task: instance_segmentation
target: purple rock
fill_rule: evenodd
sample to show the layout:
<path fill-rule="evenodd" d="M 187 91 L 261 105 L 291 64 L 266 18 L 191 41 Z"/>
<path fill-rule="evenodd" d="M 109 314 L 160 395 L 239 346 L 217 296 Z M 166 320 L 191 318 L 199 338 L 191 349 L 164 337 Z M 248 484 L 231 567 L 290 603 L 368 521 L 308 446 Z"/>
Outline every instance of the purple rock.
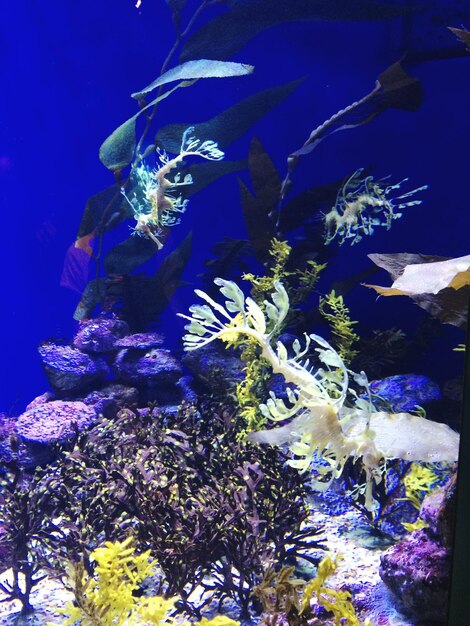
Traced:
<path fill-rule="evenodd" d="M 54 400 L 24 412 L 16 421 L 16 434 L 26 441 L 41 444 L 49 444 L 55 442 L 63 443 L 75 433 L 73 423 L 79 431 L 89 427 L 96 418 L 96 412 L 94 408 L 80 401 L 66 401 Z"/>
<path fill-rule="evenodd" d="M 217 394 L 235 387 L 236 384 L 244 379 L 244 364 L 235 351 L 228 351 L 222 345 L 216 344 L 210 344 L 197 350 L 191 351 L 186 353 L 183 358 L 183 362 L 194 375 L 196 379 L 205 384 L 211 392 Z"/>
<path fill-rule="evenodd" d="M 115 348 L 116 341 L 125 336 L 129 333 L 129 328 L 126 322 L 117 318 L 108 318 L 98 317 L 98 318 L 87 320 L 81 322 L 77 333 L 74 338 L 73 343 L 74 346 L 84 352 L 97 353 L 103 353 L 112 352 Z"/>
<path fill-rule="evenodd" d="M 142 387 L 167 386 L 175 385 L 182 374 L 182 369 L 180 363 L 171 354 L 168 350 L 157 348 L 142 349 L 128 348 L 124 348 L 119 351 L 115 360 L 114 367 L 117 379 L 122 382 Z"/>
<path fill-rule="evenodd" d="M 28 470 L 32 470 L 39 465 L 43 465 L 51 461 L 53 457 L 50 450 L 44 447 L 23 441 L 18 435 L 16 429 L 17 418 L 7 417 L 0 414 L 0 462 L 8 463 L 15 462 L 23 469 Z"/>
<path fill-rule="evenodd" d="M 39 352 L 48 381 L 55 391 L 66 393 L 73 393 L 85 389 L 89 386 L 103 380 L 109 373 L 109 369 L 106 363 L 103 359 L 86 354 L 73 347 L 60 345 L 51 342 L 43 344 L 39 348 Z"/>
<path fill-rule="evenodd" d="M 193 378 L 190 376 L 185 376 L 180 378 L 176 385 L 181 389 L 182 395 L 182 400 L 189 403 L 195 403 L 197 400 L 197 395 L 193 388 Z"/>
<path fill-rule="evenodd" d="M 87 395 L 84 399 L 85 404 L 93 406 L 97 414 L 101 413 L 108 418 L 113 418 L 122 407 L 136 405 L 139 400 L 139 393 L 136 388 L 118 384 L 112 384 L 98 391 L 94 391 Z"/>
<path fill-rule="evenodd" d="M 431 531 L 425 528 L 414 532 L 382 554 L 379 573 L 383 581 L 397 596 L 406 612 L 417 617 L 424 622 L 431 622 L 444 623 L 447 610 L 447 600 L 451 559 L 449 551 L 436 542 Z"/>
<path fill-rule="evenodd" d="M 411 411 L 418 405 L 424 404 L 428 402 L 439 400 L 441 396 L 439 386 L 429 378 L 423 375 L 409 374 L 404 374 L 387 377 L 380 380 L 372 381 L 370 387 L 372 393 L 389 403 L 393 412 Z"/>
<path fill-rule="evenodd" d="M 35 398 L 26 406 L 25 411 L 35 408 L 35 407 L 46 403 L 51 401 L 55 399 L 55 397 L 53 393 L 48 391 Z"/>
<path fill-rule="evenodd" d="M 442 488 L 432 492 L 424 498 L 420 511 L 420 518 L 424 520 L 429 526 L 429 531 L 432 532 L 438 542 L 445 548 L 451 550 L 453 542 L 456 501 L 456 492 L 457 474 L 455 471 L 448 481 Z"/>
<path fill-rule="evenodd" d="M 116 341 L 116 347 L 123 348 L 134 348 L 143 350 L 163 345 L 164 341 L 164 337 L 158 333 L 150 332 L 139 333 L 128 335 Z"/>

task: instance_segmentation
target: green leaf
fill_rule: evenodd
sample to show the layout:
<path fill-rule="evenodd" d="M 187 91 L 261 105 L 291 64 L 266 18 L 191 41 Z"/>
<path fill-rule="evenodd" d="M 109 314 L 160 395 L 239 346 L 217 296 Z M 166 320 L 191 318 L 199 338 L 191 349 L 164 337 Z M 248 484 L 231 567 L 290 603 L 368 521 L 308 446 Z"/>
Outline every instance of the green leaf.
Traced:
<path fill-rule="evenodd" d="M 137 236 L 132 236 L 118 244 L 109 251 L 104 260 L 104 269 L 107 275 L 114 274 L 123 275 L 131 273 L 138 267 L 154 256 L 158 251 L 156 244 L 149 239 Z"/>
<path fill-rule="evenodd" d="M 155 280 L 159 290 L 166 301 L 165 307 L 176 289 L 180 284 L 182 274 L 190 258 L 192 250 L 192 232 L 189 232 L 188 234 L 178 247 L 170 254 L 166 257 L 159 267 L 155 275 Z"/>
<path fill-rule="evenodd" d="M 87 285 L 83 293 L 80 301 L 75 310 L 73 317 L 74 319 L 79 321 L 91 317 L 94 309 L 102 300 L 105 294 L 106 287 L 105 278 L 98 278 L 90 281 Z"/>
<path fill-rule="evenodd" d="M 448 27 L 451 32 L 466 45 L 468 50 L 470 51 L 470 32 L 466 29 L 462 29 L 450 27 Z"/>
<path fill-rule="evenodd" d="M 420 107 L 423 97 L 422 85 L 418 79 L 407 74 L 399 61 L 390 66 L 379 75 L 373 90 L 360 99 L 340 110 L 314 129 L 303 145 L 287 157 L 288 171 L 282 185 L 282 197 L 284 198 L 292 183 L 291 175 L 296 168 L 301 157 L 310 153 L 326 138 L 337 132 L 351 129 L 370 122 L 389 108 L 396 108 L 411 112 L 416 110 Z"/>
<path fill-rule="evenodd" d="M 77 235 L 77 239 L 90 234 L 94 231 L 98 231 L 102 232 L 111 228 L 127 217 L 127 213 L 125 209 L 125 204 L 118 185 L 113 185 L 88 198 L 82 217 Z"/>
<path fill-rule="evenodd" d="M 139 99 L 157 88 L 165 84 L 179 80 L 191 80 L 203 78 L 220 78 L 238 76 L 250 74 L 254 71 L 254 66 L 245 64 L 225 61 L 221 61 L 206 59 L 199 59 L 186 62 L 169 70 L 159 77 L 146 87 L 139 91 L 131 94 L 132 98 Z"/>
<path fill-rule="evenodd" d="M 131 163 L 134 155 L 136 144 L 136 121 L 138 117 L 148 109 L 167 97 L 177 89 L 181 87 L 186 87 L 192 85 L 194 81 L 183 81 L 174 87 L 156 98 L 112 132 L 102 144 L 99 151 L 99 157 L 102 163 L 109 169 L 113 171 L 119 171 Z"/>
<path fill-rule="evenodd" d="M 197 276 L 202 278 L 204 284 L 209 295 L 213 295 L 212 289 L 214 289 L 214 279 L 219 276 L 223 276 L 226 278 L 238 278 L 243 273 L 248 271 L 248 265 L 244 258 L 252 253 L 249 243 L 245 240 L 240 240 L 227 237 L 215 245 L 211 252 L 217 256 L 204 262 L 205 268 L 205 272 Z"/>
<path fill-rule="evenodd" d="M 239 185 L 243 212 L 248 235 L 257 259 L 263 264 L 270 259 L 269 253 L 271 240 L 277 235 L 274 215 L 280 196 L 281 182 L 274 164 L 258 139 L 254 138 L 251 143 L 249 157 L 249 169 L 255 192 L 255 196 L 251 193 L 246 185 L 239 179 Z"/>
<path fill-rule="evenodd" d="M 239 138 L 253 125 L 267 114 L 273 108 L 280 103 L 292 93 L 303 79 L 300 79 L 262 91 L 243 100 L 208 121 L 197 124 L 192 123 L 172 124 L 162 127 L 156 135 L 156 143 L 168 152 L 175 154 L 179 153 L 182 135 L 189 126 L 194 126 L 194 135 L 203 138 L 209 138 L 218 143 L 219 147 L 225 148 Z"/>
<path fill-rule="evenodd" d="M 340 21 L 365 21 L 388 19 L 408 14 L 414 9 L 378 2 L 374 0 L 289 0 L 287 4 L 286 0 L 226 0 L 225 4 L 229 7 L 229 11 L 216 17 L 200 28 L 188 39 L 183 47 L 180 60 L 185 61 L 207 56 L 211 56 L 221 59 L 228 59 L 244 46 L 261 31 L 284 22 L 321 20 Z"/>
<path fill-rule="evenodd" d="M 125 167 L 130 164 L 133 158 L 136 145 L 136 121 L 138 113 L 118 127 L 111 134 L 102 144 L 99 150 L 99 157 L 101 162 L 109 169 L 113 171 L 117 170 L 121 170 Z"/>
<path fill-rule="evenodd" d="M 224 176 L 241 170 L 247 167 L 247 163 L 244 159 L 239 161 L 206 161 L 194 164 L 180 171 L 183 179 L 186 174 L 191 174 L 193 182 L 185 191 L 185 197 L 189 197 L 197 193 L 218 179 Z"/>
<path fill-rule="evenodd" d="M 187 3 L 187 0 L 165 0 L 166 4 L 174 11 L 178 11 L 182 10 Z"/>

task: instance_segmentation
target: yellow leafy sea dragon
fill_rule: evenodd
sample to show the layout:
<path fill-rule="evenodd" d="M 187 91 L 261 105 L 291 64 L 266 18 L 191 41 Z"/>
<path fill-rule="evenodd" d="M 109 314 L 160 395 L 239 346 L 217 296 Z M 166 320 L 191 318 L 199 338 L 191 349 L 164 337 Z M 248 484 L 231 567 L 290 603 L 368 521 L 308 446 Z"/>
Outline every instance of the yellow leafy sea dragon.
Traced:
<path fill-rule="evenodd" d="M 183 135 L 179 154 L 172 158 L 164 151 L 157 150 L 160 166 L 153 170 L 148 168 L 144 163 L 140 163 L 136 168 L 133 175 L 137 184 L 137 192 L 130 198 L 124 189 L 120 190 L 131 207 L 136 221 L 134 233 L 152 240 L 161 249 L 163 245 L 161 240 L 164 228 L 174 226 L 180 222 L 179 214 L 185 212 L 189 201 L 177 193 L 177 189 L 182 186 L 192 185 L 193 181 L 191 174 L 186 174 L 183 179 L 178 171 L 171 181 L 168 177 L 171 171 L 181 165 L 185 157 L 198 156 L 207 160 L 219 161 L 224 158 L 224 153 L 218 148 L 218 144 L 211 140 L 202 141 L 193 134 L 195 127 L 188 127 Z"/>
<path fill-rule="evenodd" d="M 233 282 L 217 278 L 215 282 L 226 299 L 224 307 L 199 289 L 194 292 L 206 303 L 190 306 L 190 316 L 179 314 L 189 322 L 183 344 L 187 351 L 199 348 L 217 339 L 232 341 L 240 334 L 254 339 L 260 346 L 263 358 L 269 363 L 274 373 L 282 374 L 286 383 L 287 403 L 271 392 L 270 397 L 259 409 L 269 420 L 283 423 L 279 427 L 250 433 L 250 440 L 261 443 L 277 445 L 288 444 L 294 456 L 288 463 L 303 472 L 315 466 L 316 476 L 312 486 L 319 490 L 326 490 L 333 480 L 340 476 L 348 459 L 361 460 L 366 477 L 365 484 L 357 489 L 364 494 L 366 507 L 370 510 L 377 508 L 372 493 L 373 483 L 382 481 L 386 459 L 397 458 L 412 461 L 435 462 L 455 462 L 458 456 L 458 435 L 446 425 L 430 421 L 423 417 L 406 413 L 395 414 L 374 411 L 371 402 L 359 397 L 349 386 L 351 375 L 357 384 L 369 390 L 365 373 L 357 374 L 349 371 L 338 353 L 319 335 L 305 333 L 303 348 L 298 338 L 294 341 L 289 351 L 283 343 L 274 339 L 289 311 L 289 297 L 281 282 L 276 281 L 270 300 L 264 300 L 264 311 Z M 316 364 L 311 364 L 310 360 L 314 355 Z"/>
<path fill-rule="evenodd" d="M 324 215 L 325 231 L 324 239 L 327 245 L 336 240 L 340 246 L 349 238 L 351 245 L 359 242 L 363 237 L 372 235 L 376 226 L 384 227 L 389 230 L 394 220 L 398 219 L 402 216 L 401 209 L 421 204 L 419 199 L 412 200 L 408 199 L 417 193 L 427 189 L 427 184 L 397 196 L 393 194 L 409 179 L 392 184 L 386 184 L 384 179 L 375 181 L 372 176 L 363 176 L 364 169 L 360 168 L 339 188 L 334 207 Z"/>

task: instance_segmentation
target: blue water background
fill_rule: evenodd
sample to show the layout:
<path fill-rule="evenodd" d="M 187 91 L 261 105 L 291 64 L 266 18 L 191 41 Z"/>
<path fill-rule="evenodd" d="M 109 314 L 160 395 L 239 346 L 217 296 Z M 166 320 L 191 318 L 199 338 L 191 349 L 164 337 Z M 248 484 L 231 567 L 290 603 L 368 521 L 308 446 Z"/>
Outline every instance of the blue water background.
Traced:
<path fill-rule="evenodd" d="M 17 415 L 34 396 L 48 389 L 37 352 L 37 344 L 50 337 L 70 339 L 77 325 L 71 317 L 80 295 L 59 286 L 66 251 L 75 238 L 87 198 L 113 183 L 113 177 L 98 160 L 98 146 L 117 126 L 137 111 L 130 94 L 154 80 L 174 40 L 169 10 L 163 0 L 144 0 L 139 11 L 130 0 L 66 2 L 52 0 L 3 3 L 0 31 L 1 100 L 0 163 L 2 305 L 0 309 L 1 365 L 0 411 Z M 337 180 L 360 167 L 369 166 L 378 178 L 390 174 L 394 182 L 410 176 L 409 188 L 430 184 L 422 205 L 409 208 L 387 233 L 384 229 L 352 248 L 346 243 L 332 262 L 322 286 L 365 269 L 369 252 L 420 252 L 454 257 L 469 254 L 470 210 L 468 193 L 470 129 L 470 55 L 412 66 L 411 73 L 421 79 L 426 96 L 418 113 L 389 110 L 370 124 L 326 139 L 298 168 L 294 177 L 295 191 Z M 305 75 L 306 79 L 296 92 L 226 151 L 229 160 L 246 158 L 251 137 L 258 136 L 284 176 L 287 154 L 301 146 L 314 127 L 373 88 L 376 76 L 403 54 L 404 22 L 400 19 L 363 23 L 343 22 L 283 24 L 258 35 L 232 59 L 256 65 L 256 73 L 251 77 L 201 81 L 189 89 L 182 89 L 163 103 L 158 114 L 161 125 L 174 122 L 193 123 L 205 120 L 252 93 Z M 194 299 L 192 290 L 200 285 L 199 276 L 214 244 L 223 238 L 245 235 L 236 176 L 226 177 L 192 197 L 188 211 L 163 250 L 169 252 L 192 228 L 194 251 L 183 278 L 188 283 L 177 292 L 161 323 L 171 346 L 179 350 L 182 324 L 174 314 L 185 311 Z M 398 326 L 411 332 L 426 314 L 406 298 L 378 299 L 373 292 L 357 285 L 346 298 L 362 329 Z M 426 359 L 408 361 L 406 369 L 444 380 L 462 370 L 462 355 L 450 353 L 450 347 L 464 340 L 462 331 L 449 327 Z M 441 25 L 441 38 L 451 47 L 459 47 Z M 389 285 L 388 275 L 380 271 L 371 282 Z M 118 241 L 128 235 L 126 225 L 113 235 Z M 248 172 L 239 174 L 249 185 Z M 148 266 L 153 272 L 158 258 Z"/>

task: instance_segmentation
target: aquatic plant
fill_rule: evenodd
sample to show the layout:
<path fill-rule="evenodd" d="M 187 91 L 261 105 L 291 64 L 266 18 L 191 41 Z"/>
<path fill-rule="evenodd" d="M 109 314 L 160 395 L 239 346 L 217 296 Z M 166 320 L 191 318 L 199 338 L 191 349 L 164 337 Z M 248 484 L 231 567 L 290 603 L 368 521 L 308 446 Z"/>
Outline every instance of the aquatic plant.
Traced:
<path fill-rule="evenodd" d="M 273 291 L 276 282 L 282 280 L 287 287 L 288 292 L 292 294 L 291 301 L 296 304 L 302 302 L 313 290 L 319 278 L 320 274 L 326 266 L 315 261 L 308 261 L 305 270 L 288 271 L 287 266 L 292 248 L 287 242 L 273 238 L 269 250 L 270 261 L 264 274 L 256 276 L 252 273 L 246 273 L 241 277 L 252 285 L 250 295 L 257 304 L 263 311 L 265 298 Z M 231 344 L 241 349 L 240 359 L 245 363 L 244 372 L 246 378 L 237 385 L 236 394 L 241 416 L 246 421 L 246 429 L 239 434 L 242 439 L 247 433 L 262 428 L 266 422 L 266 416 L 261 412 L 259 407 L 262 402 L 262 394 L 266 395 L 267 384 L 270 378 L 269 365 L 262 356 L 260 346 L 255 339 L 241 335 L 232 339 Z M 277 334 L 281 333 L 288 321 L 287 317 L 276 330 Z M 297 312 L 291 307 L 291 316 Z"/>
<path fill-rule="evenodd" d="M 399 210 L 412 206 L 421 204 L 422 200 L 407 200 L 417 193 L 427 189 L 427 185 L 412 190 L 397 196 L 392 196 L 392 192 L 397 191 L 408 178 L 394 184 L 387 184 L 385 179 L 374 181 L 373 176 L 363 176 L 364 169 L 360 169 L 350 176 L 338 192 L 335 204 L 331 210 L 324 215 L 325 229 L 325 242 L 327 246 L 335 240 L 341 246 L 347 239 L 351 239 L 351 245 L 359 242 L 363 237 L 373 235 L 375 227 L 384 227 L 389 230 L 394 220 L 398 219 L 403 215 Z"/>
<path fill-rule="evenodd" d="M 327 611 L 333 614 L 334 624 L 338 626 L 345 624 L 349 626 L 360 626 L 360 623 L 356 615 L 356 611 L 350 601 L 351 596 L 349 592 L 332 589 L 325 584 L 327 580 L 336 570 L 341 557 L 332 557 L 328 555 L 319 563 L 316 578 L 309 582 L 304 591 L 301 610 L 301 614 L 311 610 L 311 602 L 314 597 L 318 606 L 322 607 Z M 371 626 L 370 619 L 366 619 L 363 626 Z"/>
<path fill-rule="evenodd" d="M 267 626 L 273 626 L 286 620 L 289 626 L 308 626 L 316 616 L 315 609 L 320 607 L 332 615 L 335 625 L 361 626 L 354 607 L 350 601 L 351 596 L 349 592 L 334 589 L 326 585 L 327 580 L 336 570 L 341 557 L 328 555 L 322 559 L 318 565 L 316 577 L 309 582 L 294 577 L 294 567 L 284 567 L 278 572 L 268 569 L 262 582 L 253 590 L 253 594 L 262 602 L 265 615 L 261 623 Z M 366 620 L 363 626 L 371 626 L 370 620 Z"/>
<path fill-rule="evenodd" d="M 78 622 L 83 626 L 104 626 L 173 623 L 167 614 L 173 608 L 175 599 L 166 599 L 157 596 L 141 597 L 136 594 L 144 580 L 154 572 L 156 564 L 150 559 L 150 551 L 137 555 L 132 545 L 134 539 L 130 537 L 122 542 L 106 542 L 104 546 L 95 549 L 90 555 L 90 560 L 93 564 L 93 575 L 88 574 L 82 561 L 70 565 L 68 584 L 74 594 L 74 600 L 68 602 L 65 608 L 57 610 L 66 616 L 62 626 L 68 626 Z M 47 626 L 58 626 L 50 621 Z"/>
<path fill-rule="evenodd" d="M 320 298 L 319 311 L 329 324 L 332 332 L 332 342 L 342 360 L 348 365 L 357 356 L 358 351 L 353 349 L 353 345 L 359 340 L 359 335 L 352 329 L 357 322 L 351 320 L 349 308 L 344 304 L 343 296 L 339 295 L 337 296 L 334 290 L 333 290 L 325 296 Z"/>
<path fill-rule="evenodd" d="M 405 496 L 418 511 L 420 509 L 424 496 L 439 484 L 440 478 L 438 474 L 430 468 L 418 463 L 413 463 L 404 478 Z"/>
<path fill-rule="evenodd" d="M 135 626 L 152 624 L 174 626 L 179 622 L 169 614 L 174 608 L 177 598 L 167 598 L 160 596 L 141 595 L 141 587 L 145 580 L 155 574 L 158 566 L 151 557 L 150 550 L 140 554 L 136 553 L 132 536 L 123 541 L 108 542 L 94 550 L 90 555 L 89 561 L 93 564 L 92 575 L 87 572 L 83 561 L 70 564 L 68 585 L 74 593 L 74 599 L 68 602 L 65 608 L 57 611 L 67 616 L 61 626 L 69 626 L 78 622 L 82 626 Z M 203 619 L 197 626 L 239 626 L 240 623 L 225 616 L 217 616 L 211 620 Z M 48 626 L 59 626 L 49 621 Z M 183 626 L 189 626 L 189 622 L 184 622 Z"/>
<path fill-rule="evenodd" d="M 288 443 L 295 458 L 287 462 L 303 472 L 314 466 L 318 478 L 312 482 L 316 489 L 326 489 L 334 479 L 340 476 L 348 459 L 361 460 L 365 475 L 365 483 L 357 488 L 364 496 L 367 509 L 375 509 L 372 494 L 372 485 L 383 479 L 384 459 L 397 458 L 430 462 L 454 462 L 458 454 L 458 435 L 445 425 L 432 422 L 420 416 L 403 413 L 393 414 L 375 411 L 369 401 L 357 397 L 349 382 L 349 373 L 339 354 L 321 337 L 314 334 L 304 335 L 304 348 L 298 339 L 293 342 L 290 352 L 280 340 L 273 347 L 272 342 L 289 311 L 289 297 L 282 283 L 277 282 L 270 300 L 264 301 L 264 311 L 233 282 L 219 278 L 215 281 L 225 299 L 225 307 L 200 290 L 194 290 L 205 304 L 190 306 L 190 315 L 179 314 L 189 321 L 184 338 L 185 350 L 194 350 L 217 339 L 230 342 L 239 335 L 255 339 L 261 348 L 261 355 L 270 365 L 273 372 L 282 374 L 287 384 L 287 403 L 273 394 L 260 408 L 264 415 L 274 422 L 284 422 L 281 427 L 250 434 L 251 441 L 278 445 Z M 365 388 L 367 396 L 368 384 L 365 375 L 352 373 L 355 383 Z M 317 364 L 311 362 L 308 355 L 316 352 Z M 434 445 L 439 440 L 439 449 Z"/>
<path fill-rule="evenodd" d="M 34 587 L 45 578 L 43 570 L 48 558 L 44 556 L 43 536 L 60 537 L 64 535 L 49 514 L 52 495 L 45 484 L 41 484 L 39 475 L 31 477 L 11 462 L 1 481 L 2 492 L 1 513 L 2 530 L 1 543 L 7 555 L 7 560 L 12 573 L 12 581 L 5 580 L 0 583 L 0 589 L 5 595 L 0 601 L 20 600 L 21 606 L 21 614 L 26 615 L 34 611 L 31 601 L 31 593 Z"/>
<path fill-rule="evenodd" d="M 287 173 L 282 183 L 280 211 L 282 207 L 282 202 L 292 185 L 292 175 L 302 157 L 310 153 L 327 137 L 337 132 L 354 128 L 370 122 L 389 108 L 396 108 L 408 111 L 415 111 L 420 107 L 423 97 L 423 90 L 419 80 L 407 74 L 400 61 L 391 65 L 378 76 L 373 90 L 358 100 L 340 110 L 314 129 L 306 141 L 300 148 L 289 155 L 287 161 Z"/>
<path fill-rule="evenodd" d="M 283 469 L 284 457 L 275 450 L 263 450 L 248 442 L 238 442 L 236 436 L 239 429 L 231 426 L 215 405 L 200 405 L 197 409 L 186 405 L 175 417 L 156 410 L 141 412 L 123 409 L 114 421 L 102 420 L 78 439 L 72 450 L 62 455 L 60 462 L 49 477 L 49 489 L 55 500 L 54 515 L 61 516 L 67 529 L 67 540 L 54 551 L 53 559 L 60 570 L 67 561 L 77 562 L 102 540 L 122 541 L 131 533 L 139 550 L 150 550 L 163 576 L 161 587 L 167 596 L 179 595 L 175 607 L 191 615 L 200 616 L 200 609 L 213 599 L 233 598 L 245 614 L 251 602 L 249 589 L 261 579 L 263 568 L 268 564 L 284 563 L 287 558 L 303 558 L 317 562 L 308 552 L 309 547 L 319 547 L 318 530 L 309 526 L 301 527 L 308 515 L 302 482 L 296 472 Z M 202 598 L 192 593 L 198 586 L 206 591 Z"/>

